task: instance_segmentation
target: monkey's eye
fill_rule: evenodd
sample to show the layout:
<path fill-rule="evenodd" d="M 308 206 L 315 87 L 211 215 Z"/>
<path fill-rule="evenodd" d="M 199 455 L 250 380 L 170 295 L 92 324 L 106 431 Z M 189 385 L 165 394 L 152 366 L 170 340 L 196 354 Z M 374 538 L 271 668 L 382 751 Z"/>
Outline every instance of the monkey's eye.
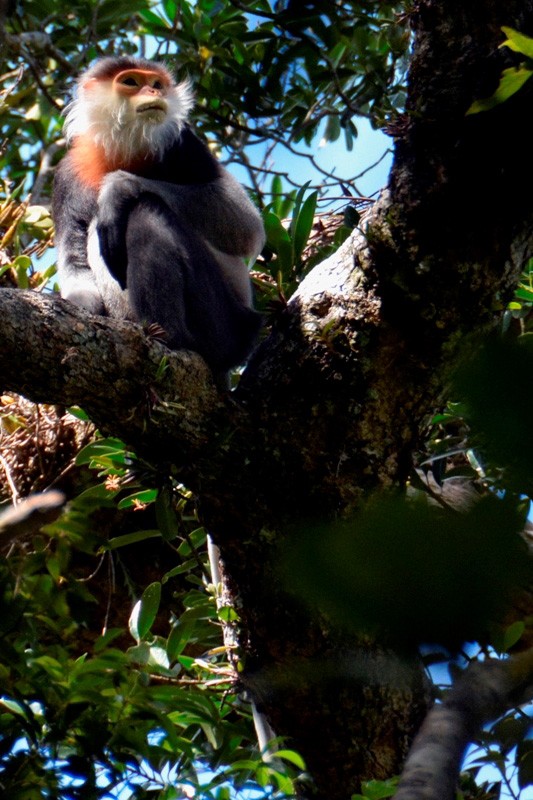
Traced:
<path fill-rule="evenodd" d="M 153 88 L 157 90 L 162 90 L 163 88 L 163 84 L 161 81 L 157 80 L 155 80 L 153 84 Z"/>
<path fill-rule="evenodd" d="M 129 76 L 122 79 L 121 82 L 123 85 L 130 86 L 134 87 L 139 85 L 137 80 L 133 77 Z"/>

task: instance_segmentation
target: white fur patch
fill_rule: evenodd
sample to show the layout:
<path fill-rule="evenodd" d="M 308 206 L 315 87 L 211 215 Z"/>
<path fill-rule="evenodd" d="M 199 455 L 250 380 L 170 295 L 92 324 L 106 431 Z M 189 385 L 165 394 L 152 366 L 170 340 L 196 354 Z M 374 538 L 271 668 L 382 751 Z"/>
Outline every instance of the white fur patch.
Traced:
<path fill-rule="evenodd" d="M 133 317 L 129 304 L 127 289 L 122 289 L 119 283 L 111 274 L 101 255 L 95 219 L 90 224 L 88 232 L 87 249 L 88 262 L 104 304 L 105 309 L 108 315 L 114 318 L 125 319 L 132 319 Z"/>
<path fill-rule="evenodd" d="M 69 142 L 80 135 L 90 135 L 96 144 L 103 147 L 108 157 L 126 161 L 147 152 L 161 156 L 177 137 L 186 121 L 194 100 L 189 82 L 185 81 L 171 88 L 165 98 L 168 104 L 167 112 L 161 121 L 162 114 L 137 114 L 127 98 L 119 97 L 113 90 L 111 81 L 101 81 L 85 87 L 79 82 L 76 98 L 66 106 L 64 132 Z"/>

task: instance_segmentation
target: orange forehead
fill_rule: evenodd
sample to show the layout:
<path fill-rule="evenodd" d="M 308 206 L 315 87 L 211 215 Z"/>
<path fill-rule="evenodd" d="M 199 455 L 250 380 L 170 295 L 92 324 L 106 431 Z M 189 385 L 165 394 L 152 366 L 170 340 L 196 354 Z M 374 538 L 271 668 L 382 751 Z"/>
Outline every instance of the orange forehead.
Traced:
<path fill-rule="evenodd" d="M 131 69 L 126 69 L 116 74 L 113 79 L 115 81 L 119 81 L 127 77 L 133 77 L 147 81 L 151 79 L 159 79 L 167 86 L 171 84 L 167 76 L 162 72 L 155 70 Z"/>
<path fill-rule="evenodd" d="M 172 84 L 170 77 L 164 71 L 154 70 L 149 70 L 130 68 L 121 71 L 108 77 L 99 77 L 91 76 L 81 83 L 85 90 L 91 90 L 103 82 L 110 81 L 114 83 L 119 82 L 128 77 L 136 78 L 141 83 L 148 83 L 156 79 L 161 81 L 165 88 L 169 88 Z"/>

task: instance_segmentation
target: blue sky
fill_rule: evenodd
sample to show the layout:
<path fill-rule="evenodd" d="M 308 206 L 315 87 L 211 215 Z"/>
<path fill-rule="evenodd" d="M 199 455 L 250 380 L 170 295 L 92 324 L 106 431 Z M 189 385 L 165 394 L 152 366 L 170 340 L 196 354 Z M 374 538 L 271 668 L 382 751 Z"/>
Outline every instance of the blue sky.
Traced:
<path fill-rule="evenodd" d="M 321 144 L 322 134 L 318 134 L 309 147 L 302 143 L 295 145 L 293 149 L 313 156 L 315 160 L 322 168 L 332 171 L 346 182 L 364 172 L 364 174 L 354 182 L 359 196 L 371 196 L 386 185 L 392 161 L 392 140 L 380 131 L 373 130 L 367 120 L 363 119 L 357 122 L 359 135 L 355 140 L 351 153 L 346 149 L 344 137 L 333 143 Z M 301 186 L 310 180 L 312 184 L 321 185 L 324 179 L 320 172 L 314 168 L 307 158 L 296 156 L 279 144 L 275 149 L 270 167 L 274 170 L 288 174 L 293 183 Z M 249 182 L 245 169 L 232 164 L 228 167 L 232 173 L 245 184 Z M 253 163 L 259 163 L 261 159 L 260 153 L 252 147 L 247 150 L 247 154 Z M 319 194 L 321 198 L 338 196 L 338 192 L 327 191 Z M 291 187 L 288 182 L 283 187 L 288 191 Z M 325 210 L 323 201 L 319 206 L 320 211 Z M 267 180 L 266 189 L 271 181 Z M 376 166 L 369 170 L 377 162 Z"/>
<path fill-rule="evenodd" d="M 302 144 L 298 145 L 298 149 L 312 153 L 319 164 L 324 168 L 331 170 L 345 179 L 358 175 L 380 159 L 392 145 L 392 140 L 380 131 L 373 130 L 368 121 L 363 119 L 357 123 L 359 132 L 352 151 L 348 153 L 343 137 L 333 143 L 321 145 L 320 134 L 309 148 Z M 308 180 L 321 183 L 321 174 L 313 169 L 306 159 L 296 158 L 285 150 L 283 155 L 278 159 L 276 165 L 278 169 L 286 169 L 296 183 L 302 185 Z M 392 159 L 390 152 L 378 165 L 356 181 L 357 190 L 364 196 L 368 196 L 382 188 L 386 183 Z"/>

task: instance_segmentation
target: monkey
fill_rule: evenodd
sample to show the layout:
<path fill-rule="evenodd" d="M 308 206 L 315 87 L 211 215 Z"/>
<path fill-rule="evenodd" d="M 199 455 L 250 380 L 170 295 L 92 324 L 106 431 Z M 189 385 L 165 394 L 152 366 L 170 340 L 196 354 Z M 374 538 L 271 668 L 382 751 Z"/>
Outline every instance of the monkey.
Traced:
<path fill-rule="evenodd" d="M 258 332 L 262 318 L 253 308 L 251 284 L 245 259 L 254 260 L 264 246 L 265 236 L 261 218 L 242 186 L 228 173 L 193 130 L 187 118 L 194 101 L 188 81 L 176 83 L 164 65 L 141 58 L 122 56 L 102 58 L 79 76 L 76 98 L 66 106 L 65 134 L 69 150 L 55 170 L 52 209 L 56 232 L 58 278 L 62 296 L 89 312 L 158 326 L 165 331 L 166 343 L 171 349 L 189 349 L 199 353 L 218 376 L 247 359 Z"/>

